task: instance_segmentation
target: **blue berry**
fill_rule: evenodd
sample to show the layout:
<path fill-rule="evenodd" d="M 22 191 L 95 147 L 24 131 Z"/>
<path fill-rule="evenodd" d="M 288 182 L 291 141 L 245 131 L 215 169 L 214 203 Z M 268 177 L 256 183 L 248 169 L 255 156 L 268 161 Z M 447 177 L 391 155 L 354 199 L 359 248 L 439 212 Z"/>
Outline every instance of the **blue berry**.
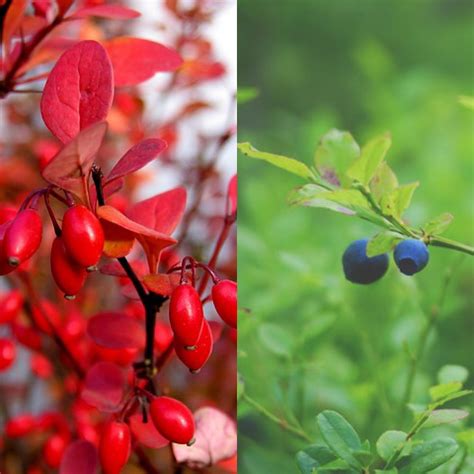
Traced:
<path fill-rule="evenodd" d="M 346 279 L 354 283 L 365 284 L 369 284 L 374 282 L 382 277 L 388 269 L 389 259 L 387 254 L 383 254 L 372 257 L 367 257 L 366 252 L 368 239 L 361 239 L 353 242 L 348 246 L 344 253 L 342 258 L 343 268 Z"/>
<path fill-rule="evenodd" d="M 402 273 L 406 275 L 412 275 L 422 270 L 427 264 L 429 260 L 429 252 L 425 243 L 420 240 L 412 239 L 407 239 L 402 241 L 395 247 L 394 256 L 395 262 Z"/>

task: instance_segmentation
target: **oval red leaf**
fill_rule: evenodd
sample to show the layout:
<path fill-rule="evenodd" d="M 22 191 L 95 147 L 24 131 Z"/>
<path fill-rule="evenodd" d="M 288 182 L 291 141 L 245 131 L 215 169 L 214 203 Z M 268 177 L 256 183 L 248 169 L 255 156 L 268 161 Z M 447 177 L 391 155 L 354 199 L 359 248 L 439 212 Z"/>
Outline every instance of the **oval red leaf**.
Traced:
<path fill-rule="evenodd" d="M 237 204 L 238 200 L 237 198 L 238 194 L 237 177 L 236 173 L 229 182 L 228 188 L 227 199 L 226 213 L 229 217 L 237 212 Z"/>
<path fill-rule="evenodd" d="M 179 187 L 137 203 L 127 212 L 128 216 L 134 221 L 144 226 L 169 235 L 175 230 L 181 219 L 185 210 L 187 194 L 185 188 Z"/>
<path fill-rule="evenodd" d="M 161 152 L 166 149 L 167 145 L 165 141 L 155 138 L 151 139 L 146 139 L 135 145 L 121 158 L 108 175 L 107 180 L 109 182 L 121 178 L 142 168 L 155 158 Z"/>
<path fill-rule="evenodd" d="M 43 178 L 47 181 L 71 192 L 86 202 L 83 181 L 83 176 L 88 176 L 94 159 L 101 145 L 107 129 L 107 122 L 99 122 L 88 127 L 82 131 L 71 141 L 47 164 L 42 173 Z"/>
<path fill-rule="evenodd" d="M 117 5 L 98 5 L 96 6 L 82 8 L 73 13 L 70 18 L 78 19 L 83 18 L 90 16 L 94 16 L 103 18 L 114 19 L 123 19 L 123 20 L 136 18 L 142 15 L 137 11 L 123 6 Z"/>
<path fill-rule="evenodd" d="M 213 407 L 204 407 L 199 409 L 194 413 L 194 417 L 196 426 L 195 436 L 196 442 L 190 447 L 184 445 L 172 444 L 173 452 L 178 463 L 184 463 L 192 468 L 201 469 L 233 456 L 236 452 L 237 448 L 237 433 L 235 423 L 227 414 Z"/>
<path fill-rule="evenodd" d="M 136 413 L 130 417 L 129 421 L 131 430 L 134 436 L 140 443 L 149 448 L 155 449 L 159 449 L 169 444 L 169 441 L 165 438 L 159 433 L 150 418 L 147 423 L 143 423 L 143 418 L 141 413 Z"/>
<path fill-rule="evenodd" d="M 89 320 L 87 332 L 96 344 L 110 349 L 143 348 L 145 339 L 145 332 L 143 326 L 136 320 L 122 313 L 104 312 L 96 315 Z"/>
<path fill-rule="evenodd" d="M 67 447 L 62 458 L 59 471 L 60 474 L 95 474 L 98 468 L 98 456 L 96 447 L 90 442 L 83 440 L 77 440 Z"/>
<path fill-rule="evenodd" d="M 115 412 L 119 410 L 124 393 L 125 376 L 122 370 L 116 365 L 110 362 L 98 362 L 88 370 L 81 394 L 82 399 L 87 403 L 104 412 Z"/>
<path fill-rule="evenodd" d="M 136 85 L 152 77 L 155 73 L 165 71 L 174 71 L 182 64 L 182 60 L 177 52 L 159 43 L 139 38 L 125 37 L 118 37 L 104 43 L 113 65 L 115 84 L 117 86 Z"/>
<path fill-rule="evenodd" d="M 41 98 L 41 111 L 44 122 L 51 132 L 60 140 L 65 143 L 69 142 L 83 129 L 95 123 L 105 119 L 111 106 L 113 97 L 113 75 L 111 63 L 106 51 L 98 42 L 88 40 L 80 42 L 65 52 L 59 59 L 49 75 Z"/>

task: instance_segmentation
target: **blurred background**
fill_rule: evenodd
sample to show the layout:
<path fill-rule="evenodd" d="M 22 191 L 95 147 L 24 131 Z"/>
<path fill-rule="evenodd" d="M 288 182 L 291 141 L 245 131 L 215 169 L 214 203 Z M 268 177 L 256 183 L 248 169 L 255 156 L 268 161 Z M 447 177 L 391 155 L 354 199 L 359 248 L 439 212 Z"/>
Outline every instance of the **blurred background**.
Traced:
<path fill-rule="evenodd" d="M 474 275 L 473 258 L 434 247 L 428 267 L 414 278 L 401 276 L 393 264 L 382 281 L 368 287 L 354 286 L 343 279 L 341 253 L 352 240 L 375 234 L 378 229 L 365 222 L 318 209 L 289 207 L 286 201 L 287 193 L 302 181 L 286 173 L 240 154 L 238 163 L 240 184 L 238 260 L 240 317 L 239 328 L 239 367 L 246 393 L 272 414 L 304 428 L 318 442 L 315 415 L 328 407 L 339 411 L 373 444 L 385 429 L 407 429 L 412 418 L 401 406 L 410 361 L 404 347 L 414 348 L 433 307 L 439 304 L 447 270 L 452 270 L 445 299 L 416 374 L 411 403 L 426 403 L 428 386 L 435 384 L 437 371 L 445 364 L 461 364 L 471 371 L 467 385 L 473 387 L 473 303 Z M 460 105 L 458 95 L 474 95 L 474 3 L 468 0 L 404 1 L 268 1 L 240 0 L 238 19 L 238 88 L 254 87 L 260 92 L 256 99 L 239 105 L 239 142 L 249 141 L 258 149 L 294 157 L 311 165 L 318 140 L 332 127 L 350 131 L 360 144 L 385 131 L 392 132 L 393 144 L 386 158 L 403 183 L 421 181 L 406 219 L 415 226 L 445 211 L 456 217 L 445 237 L 474 244 L 473 197 L 474 112 Z M 308 444 L 258 413 L 249 403 L 241 402 L 239 410 L 239 473 L 296 472 L 294 453 Z M 472 472 L 472 458 L 468 458 L 464 472 Z M 452 472 L 458 457 L 448 469 L 436 472 Z M 473 426 L 472 416 L 463 425 Z"/>

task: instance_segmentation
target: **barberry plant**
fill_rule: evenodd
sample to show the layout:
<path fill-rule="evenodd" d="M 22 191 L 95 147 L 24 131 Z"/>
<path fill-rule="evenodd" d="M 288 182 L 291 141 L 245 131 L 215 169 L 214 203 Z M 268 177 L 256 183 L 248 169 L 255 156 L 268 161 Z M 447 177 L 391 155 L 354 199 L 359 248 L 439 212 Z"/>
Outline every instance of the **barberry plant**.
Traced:
<path fill-rule="evenodd" d="M 104 473 L 117 474 L 129 463 L 140 466 L 144 472 L 177 471 L 185 467 L 200 469 L 218 464 L 227 472 L 235 471 L 236 439 L 233 398 L 237 300 L 236 291 L 219 296 L 213 306 L 213 288 L 236 284 L 234 226 L 237 209 L 237 179 L 217 164 L 234 135 L 235 91 L 224 85 L 230 109 L 217 132 L 196 131 L 186 122 L 195 112 L 212 112 L 212 103 L 198 97 L 208 81 L 225 83 L 230 75 L 202 30 L 221 8 L 196 0 L 192 6 L 166 0 L 160 7 L 167 29 L 167 45 L 127 34 L 141 13 L 125 5 L 86 1 L 58 0 L 49 2 L 13 0 L 0 4 L 2 50 L 0 96 L 12 133 L 19 127 L 26 138 L 7 140 L 0 159 L 0 320 L 0 428 L 0 472 L 57 472 L 75 474 L 96 472 L 100 464 Z M 163 103 L 181 97 L 168 114 L 145 114 L 152 86 Z M 152 163 L 159 172 L 175 176 L 165 192 L 156 192 L 157 180 Z M 25 382 L 10 382 L 24 367 L 26 361 L 31 366 Z M 164 84 L 136 88 L 160 72 Z M 32 395 L 37 378 L 41 380 L 42 397 Z M 197 145 L 189 146 L 190 134 L 200 135 Z"/>

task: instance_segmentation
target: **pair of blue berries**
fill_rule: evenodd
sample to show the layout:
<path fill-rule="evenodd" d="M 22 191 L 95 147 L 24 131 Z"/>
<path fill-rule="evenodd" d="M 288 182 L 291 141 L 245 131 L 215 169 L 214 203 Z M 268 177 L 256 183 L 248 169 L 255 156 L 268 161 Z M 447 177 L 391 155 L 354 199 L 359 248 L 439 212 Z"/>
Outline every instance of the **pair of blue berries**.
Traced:
<path fill-rule="evenodd" d="M 354 283 L 363 284 L 369 284 L 374 282 L 381 278 L 387 271 L 389 263 L 389 258 L 387 254 L 383 254 L 372 257 L 367 257 L 366 252 L 368 239 L 361 239 L 353 242 L 348 246 L 344 253 L 342 258 L 343 268 L 346 279 Z M 411 239 L 406 239 L 397 244 L 394 251 L 394 259 L 400 271 L 406 275 L 412 275 L 420 271 L 427 265 L 429 258 L 429 254 L 427 246 L 421 240 Z"/>

